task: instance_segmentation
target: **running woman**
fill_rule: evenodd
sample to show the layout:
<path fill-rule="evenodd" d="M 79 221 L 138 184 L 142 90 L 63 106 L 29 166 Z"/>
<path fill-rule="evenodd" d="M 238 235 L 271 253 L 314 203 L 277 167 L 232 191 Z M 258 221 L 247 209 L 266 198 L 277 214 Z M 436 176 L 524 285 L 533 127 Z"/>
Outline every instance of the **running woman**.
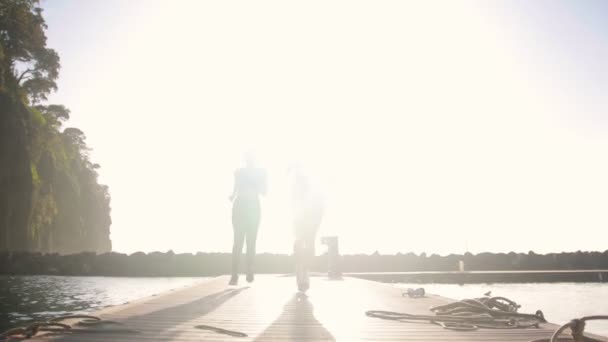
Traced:
<path fill-rule="evenodd" d="M 266 194 L 267 186 L 266 171 L 256 166 L 256 161 L 252 153 L 248 153 L 245 158 L 246 167 L 235 170 L 235 175 L 234 186 L 232 194 L 229 198 L 233 203 L 232 212 L 232 221 L 234 236 L 232 254 L 232 274 L 229 285 L 238 285 L 238 273 L 239 263 L 244 243 L 247 245 L 246 272 L 246 278 L 247 282 L 253 282 L 254 278 L 254 259 L 256 252 L 256 244 L 257 236 L 261 215 L 260 196 Z"/>
<path fill-rule="evenodd" d="M 324 199 L 320 192 L 313 187 L 308 177 L 299 166 L 292 167 L 294 180 L 293 189 L 294 215 L 294 233 L 295 237 L 294 248 L 295 269 L 298 291 L 305 292 L 310 288 L 309 273 L 310 267 L 315 254 L 315 247 L 316 235 L 321 223 L 325 209 Z"/>

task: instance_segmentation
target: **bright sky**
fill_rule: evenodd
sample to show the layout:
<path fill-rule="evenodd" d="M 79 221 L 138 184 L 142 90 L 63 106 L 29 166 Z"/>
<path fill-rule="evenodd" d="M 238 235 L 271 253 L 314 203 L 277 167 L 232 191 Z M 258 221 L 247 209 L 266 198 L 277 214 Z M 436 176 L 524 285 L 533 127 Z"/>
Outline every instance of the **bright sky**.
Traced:
<path fill-rule="evenodd" d="M 115 251 L 229 251 L 232 241 L 229 200 L 234 169 L 240 165 L 243 152 L 254 147 L 268 171 L 270 191 L 265 201 L 258 250 L 262 252 L 290 252 L 292 241 L 286 168 L 291 161 L 300 160 L 313 171 L 330 204 L 321 234 L 338 234 L 343 253 L 396 252 L 458 253 L 475 252 L 606 250 L 605 239 L 599 238 L 608 225 L 608 127 L 605 96 L 608 80 L 608 25 L 604 18 L 608 3 L 601 1 L 255 1 L 105 1 L 54 0 L 44 2 L 50 47 L 57 49 L 63 61 L 58 91 L 51 100 L 72 108 L 71 124 L 86 132 L 94 161 L 101 164 L 101 180 L 110 186 L 112 198 L 112 239 Z"/>

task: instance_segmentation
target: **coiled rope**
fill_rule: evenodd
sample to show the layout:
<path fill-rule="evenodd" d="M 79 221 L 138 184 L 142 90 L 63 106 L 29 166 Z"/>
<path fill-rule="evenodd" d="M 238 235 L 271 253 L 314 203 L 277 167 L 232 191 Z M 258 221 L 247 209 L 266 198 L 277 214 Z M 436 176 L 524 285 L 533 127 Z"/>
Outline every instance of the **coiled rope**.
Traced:
<path fill-rule="evenodd" d="M 531 341 L 532 342 L 604 342 L 604 341 L 589 337 L 584 335 L 585 323 L 586 321 L 597 320 L 608 320 L 608 316 L 604 315 L 598 315 L 596 316 L 589 316 L 583 317 L 579 319 L 574 319 L 558 328 L 553 334 L 551 338 L 539 339 Z M 571 329 L 571 337 L 559 337 L 566 329 Z"/>
<path fill-rule="evenodd" d="M 116 325 L 122 325 L 122 323 L 102 319 L 98 317 L 89 315 L 68 315 L 64 316 L 58 317 L 45 321 L 39 321 L 31 323 L 26 326 L 13 328 L 6 331 L 0 334 L 0 341 L 6 340 L 11 337 L 26 339 L 33 337 L 42 331 L 56 333 L 138 333 L 138 331 L 125 328 L 118 328 L 108 329 L 104 328 L 94 329 L 89 328 L 85 329 L 73 329 L 73 326 L 60 322 L 67 320 L 76 319 L 80 320 L 74 324 L 76 325 L 87 326 Z"/>
<path fill-rule="evenodd" d="M 517 310 L 521 307 L 517 303 L 504 297 L 486 297 L 482 298 L 468 299 L 448 304 L 429 308 L 436 315 L 417 315 L 387 311 L 372 310 L 365 312 L 367 316 L 390 320 L 394 320 L 411 323 L 420 322 L 427 322 L 432 324 L 436 324 L 446 329 L 464 331 L 476 330 L 481 328 L 492 329 L 513 329 L 538 328 L 540 323 L 546 323 L 543 313 L 539 310 L 534 314 L 517 313 Z"/>

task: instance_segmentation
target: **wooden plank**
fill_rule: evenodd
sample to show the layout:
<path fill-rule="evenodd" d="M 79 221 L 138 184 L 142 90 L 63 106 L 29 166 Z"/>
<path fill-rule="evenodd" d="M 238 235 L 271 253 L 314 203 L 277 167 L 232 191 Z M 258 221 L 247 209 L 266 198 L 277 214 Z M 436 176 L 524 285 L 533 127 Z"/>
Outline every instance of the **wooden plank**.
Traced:
<path fill-rule="evenodd" d="M 307 299 L 297 295 L 294 277 L 266 275 L 257 277 L 255 284 L 227 287 L 228 277 L 219 277 L 192 287 L 102 310 L 96 314 L 106 319 L 122 322 L 127 327 L 141 332 L 137 334 L 121 333 L 91 333 L 72 335 L 50 335 L 35 337 L 33 341 L 94 341 L 98 342 L 119 341 L 354 341 L 362 340 L 381 341 L 528 341 L 539 338 L 549 337 L 555 329 L 556 325 L 546 324 L 537 329 L 515 330 L 499 330 L 481 329 L 476 331 L 458 332 L 444 329 L 438 326 L 425 323 L 415 324 L 383 320 L 365 316 L 365 310 L 386 310 L 428 315 L 428 307 L 448 303 L 448 299 L 433 295 L 419 299 L 401 297 L 401 290 L 391 285 L 353 278 L 335 281 L 319 277 L 312 278 L 312 285 Z M 202 324 L 246 333 L 248 337 L 240 338 L 195 328 Z"/>

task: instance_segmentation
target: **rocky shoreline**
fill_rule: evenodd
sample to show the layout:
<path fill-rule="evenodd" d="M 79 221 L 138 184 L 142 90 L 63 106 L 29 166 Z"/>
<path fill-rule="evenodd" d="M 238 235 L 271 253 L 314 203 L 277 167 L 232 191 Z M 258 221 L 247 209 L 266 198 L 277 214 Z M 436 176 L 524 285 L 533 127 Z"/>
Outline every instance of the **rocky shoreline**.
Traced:
<path fill-rule="evenodd" d="M 178 253 L 168 252 L 134 253 L 129 255 L 115 252 L 100 254 L 89 252 L 67 255 L 24 252 L 0 252 L 0 275 L 58 275 L 91 276 L 212 276 L 230 273 L 231 254 L 227 253 Z M 561 270 L 608 270 L 608 251 L 605 252 L 584 252 L 549 254 L 521 253 L 507 253 L 453 254 L 445 256 L 408 253 L 392 255 L 381 255 L 377 253 L 370 255 L 340 255 L 340 266 L 343 273 L 378 272 L 451 272 L 459 270 L 459 263 L 463 263 L 466 271 L 496 271 Z M 292 273 L 293 258 L 289 255 L 280 254 L 259 254 L 256 259 L 256 269 L 258 273 Z M 327 272 L 327 255 L 320 255 L 315 258 L 313 268 L 317 272 Z"/>

